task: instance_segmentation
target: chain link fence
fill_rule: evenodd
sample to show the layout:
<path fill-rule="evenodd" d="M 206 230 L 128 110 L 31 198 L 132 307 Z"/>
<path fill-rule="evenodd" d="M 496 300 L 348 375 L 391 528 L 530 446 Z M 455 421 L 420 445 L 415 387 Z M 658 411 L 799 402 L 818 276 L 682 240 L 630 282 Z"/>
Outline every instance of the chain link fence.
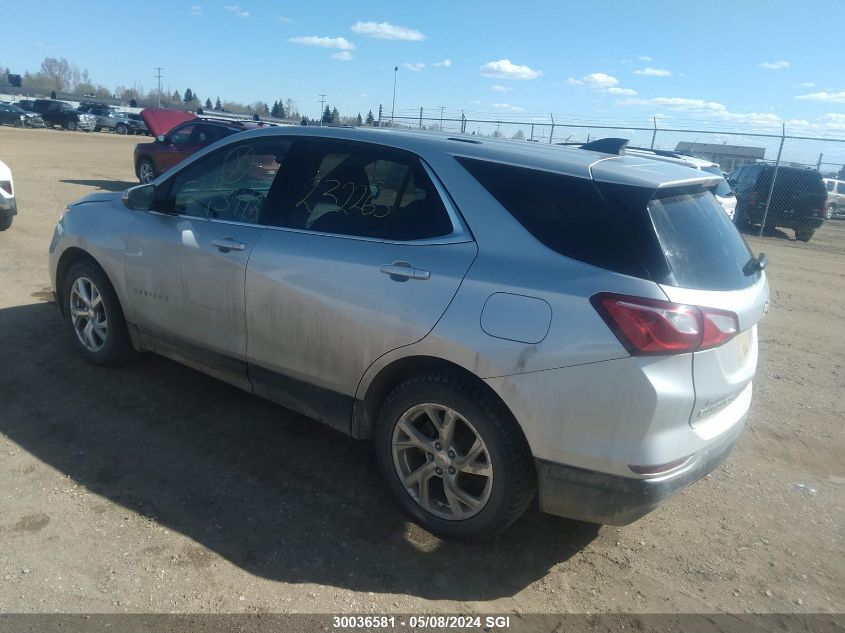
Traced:
<path fill-rule="evenodd" d="M 582 118 L 514 113 L 501 117 L 444 108 L 403 109 L 382 119 L 381 126 L 387 126 L 517 140 L 543 144 L 580 143 L 608 137 L 627 138 L 630 146 L 672 152 L 704 159 L 717 164 L 726 177 L 737 198 L 736 222 L 741 228 L 762 234 L 785 228 L 794 230 L 798 239 L 809 240 L 817 228 L 830 218 L 845 217 L 845 183 L 840 187 L 844 194 L 837 197 L 837 180 L 845 181 L 845 132 L 813 128 L 813 135 L 788 131 L 785 125 L 768 124 L 753 129 L 731 129 L 739 124 L 726 122 L 723 129 L 703 129 L 678 125 L 681 121 L 673 121 L 673 126 L 657 117 L 633 123 L 606 118 Z"/>

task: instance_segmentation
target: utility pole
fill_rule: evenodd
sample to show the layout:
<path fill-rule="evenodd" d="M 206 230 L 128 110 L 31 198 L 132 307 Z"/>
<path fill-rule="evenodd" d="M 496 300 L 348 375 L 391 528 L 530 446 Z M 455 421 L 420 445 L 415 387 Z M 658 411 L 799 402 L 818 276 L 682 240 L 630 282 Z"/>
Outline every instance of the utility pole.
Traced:
<path fill-rule="evenodd" d="M 656 114 L 653 118 L 653 133 L 651 141 L 651 145 L 650 148 L 653 149 L 655 144 L 657 132 L 658 130 L 656 120 Z"/>
<path fill-rule="evenodd" d="M 323 124 L 323 118 L 325 99 L 326 95 L 327 94 L 323 93 L 318 95 L 320 98 L 320 105 L 321 103 L 319 118 L 320 124 L 318 125 L 322 126 Z"/>
<path fill-rule="evenodd" d="M 394 122 L 395 108 L 396 88 L 398 73 L 398 66 L 394 66 L 394 79 L 393 94 L 391 114 L 391 128 Z"/>
<path fill-rule="evenodd" d="M 440 129 L 439 131 L 443 132 L 443 124 L 444 110 L 445 106 L 440 106 Z"/>
<path fill-rule="evenodd" d="M 162 94 L 161 89 L 161 82 L 162 76 L 161 71 L 164 69 L 161 67 L 155 67 L 154 69 L 157 71 L 155 77 L 157 80 L 158 103 L 158 107 L 161 108 L 161 98 Z"/>

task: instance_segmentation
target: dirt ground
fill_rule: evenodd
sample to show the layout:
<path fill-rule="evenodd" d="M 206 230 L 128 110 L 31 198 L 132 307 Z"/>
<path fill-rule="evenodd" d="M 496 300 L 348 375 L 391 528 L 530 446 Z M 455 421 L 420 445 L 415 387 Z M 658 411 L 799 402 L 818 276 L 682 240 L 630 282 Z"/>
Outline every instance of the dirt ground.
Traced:
<path fill-rule="evenodd" d="M 754 249 L 767 252 L 773 305 L 760 327 L 761 359 L 751 414 L 739 447 L 723 467 L 639 522 L 624 528 L 596 527 L 543 515 L 534 510 L 499 540 L 477 546 L 443 542 L 404 520 L 378 476 L 371 447 L 174 363 L 148 354 L 121 369 L 94 369 L 77 356 L 50 297 L 46 254 L 53 228 L 66 203 L 94 190 L 120 190 L 135 182 L 132 165 L 133 136 L 0 128 L 0 158 L 13 168 L 20 214 L 0 238 L 0 612 L 178 612 L 182 613 L 353 612 L 842 612 L 845 608 L 845 397 L 845 222 L 830 222 L 807 244 L 793 241 L 791 230 L 749 240 Z"/>

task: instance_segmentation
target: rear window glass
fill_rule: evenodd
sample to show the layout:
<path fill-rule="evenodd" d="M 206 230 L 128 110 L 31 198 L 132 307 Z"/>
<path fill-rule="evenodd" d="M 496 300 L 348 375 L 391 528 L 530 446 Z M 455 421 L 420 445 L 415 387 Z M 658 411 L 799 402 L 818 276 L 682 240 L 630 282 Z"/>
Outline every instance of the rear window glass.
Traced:
<path fill-rule="evenodd" d="M 775 185 L 777 189 L 782 189 L 807 192 L 821 192 L 826 191 L 819 172 L 807 169 L 786 168 L 782 167 L 778 169 L 777 178 Z M 774 170 L 768 170 L 770 174 Z"/>
<path fill-rule="evenodd" d="M 707 290 L 730 290 L 748 287 L 756 281 L 756 274 L 748 275 L 743 271 L 753 256 L 751 251 L 711 192 L 698 191 L 666 195 L 652 199 L 648 204 L 648 209 L 654 225 L 657 237 L 677 286 Z"/>

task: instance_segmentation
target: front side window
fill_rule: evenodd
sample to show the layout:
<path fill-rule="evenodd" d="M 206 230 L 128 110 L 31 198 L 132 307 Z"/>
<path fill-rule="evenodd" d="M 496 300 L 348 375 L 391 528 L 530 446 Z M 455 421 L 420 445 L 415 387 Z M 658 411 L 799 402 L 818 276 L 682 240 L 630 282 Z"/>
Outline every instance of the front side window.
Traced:
<path fill-rule="evenodd" d="M 830 180 L 826 180 L 828 181 L 825 181 L 826 190 L 829 192 L 833 192 L 834 190 L 835 182 Z"/>
<path fill-rule="evenodd" d="M 294 187 L 297 194 L 286 224 L 290 228 L 353 236 L 404 241 L 435 238 L 452 234 L 453 226 L 441 198 L 417 157 L 410 154 L 370 144 L 335 141 L 314 141 L 308 151 L 304 166 Z"/>
<path fill-rule="evenodd" d="M 191 136 L 196 126 L 193 124 L 188 124 L 178 128 L 170 133 L 167 138 L 167 142 L 173 145 L 182 146 L 187 146 L 190 142 Z"/>
<path fill-rule="evenodd" d="M 167 202 L 167 210 L 181 215 L 218 220 L 234 221 L 254 224 L 260 222 L 267 198 L 276 179 L 285 172 L 285 161 L 291 146 L 291 140 L 257 139 L 245 142 L 231 144 L 183 170 L 173 179 Z"/>

